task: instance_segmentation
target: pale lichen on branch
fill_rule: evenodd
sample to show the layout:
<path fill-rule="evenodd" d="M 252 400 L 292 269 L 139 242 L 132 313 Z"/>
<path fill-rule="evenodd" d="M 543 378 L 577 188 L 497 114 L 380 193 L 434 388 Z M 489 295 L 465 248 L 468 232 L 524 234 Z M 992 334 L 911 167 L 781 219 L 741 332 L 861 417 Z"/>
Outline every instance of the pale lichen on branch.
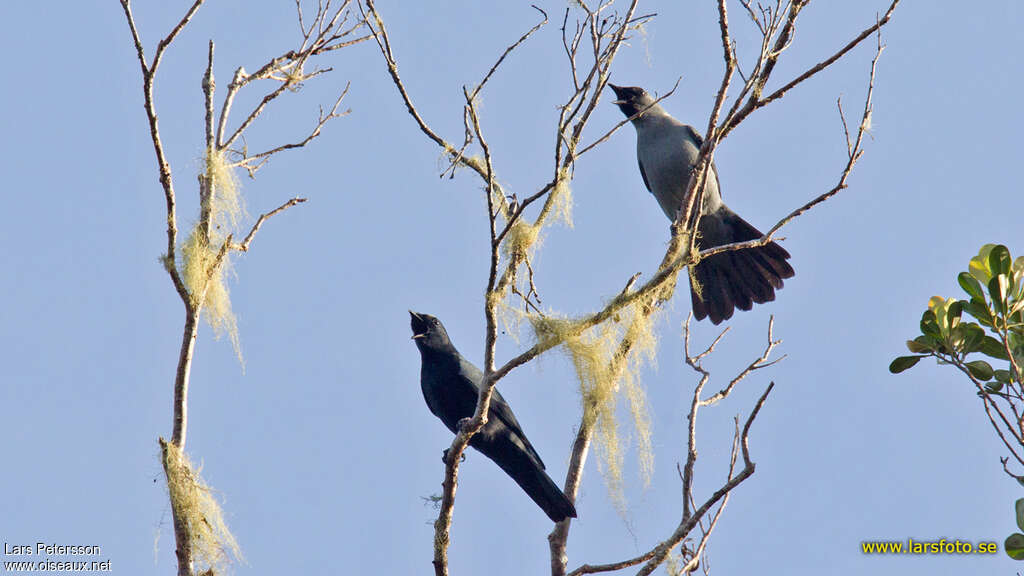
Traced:
<path fill-rule="evenodd" d="M 553 149 L 553 169 L 551 179 L 529 194 L 507 194 L 498 182 L 494 153 L 486 142 L 477 106 L 483 89 L 510 55 L 547 22 L 547 16 L 504 50 L 476 87 L 463 87 L 463 142 L 458 148 L 432 128 L 417 109 L 401 77 L 389 34 L 372 0 L 360 7 L 400 97 L 422 133 L 439 146 L 450 162 L 440 176 L 455 175 L 456 166 L 467 167 L 483 181 L 486 196 L 490 255 L 485 296 L 485 371 L 474 417 L 458 432 L 447 453 L 443 499 L 435 529 L 435 573 L 447 575 L 447 550 L 459 459 L 471 436 L 482 428 L 494 385 L 512 371 L 557 346 L 566 350 L 580 377 L 583 413 L 571 455 L 564 492 L 573 501 L 594 434 L 607 434 L 609 398 L 631 387 L 623 378 L 630 363 L 644 350 L 643 339 L 629 329 L 613 328 L 623 318 L 649 328 L 655 311 L 673 296 L 679 271 L 701 259 L 727 251 L 766 245 L 785 224 L 844 189 L 851 171 L 862 154 L 863 137 L 869 128 L 875 69 L 882 43 L 873 60 L 866 105 L 855 139 L 848 138 L 849 156 L 836 186 L 787 215 L 759 239 L 699 250 L 699 237 L 691 232 L 701 216 L 703 189 L 718 145 L 748 116 L 838 60 L 888 22 L 899 0 L 894 0 L 886 13 L 846 46 L 770 94 L 762 97 L 782 55 L 792 47 L 798 16 L 809 0 L 777 0 L 772 7 L 739 0 L 761 37 L 759 54 L 731 104 L 728 96 L 740 64 L 730 29 L 726 0 L 716 0 L 724 70 L 708 120 L 705 137 L 665 254 L 653 276 L 638 286 L 635 275 L 624 289 L 594 312 L 570 319 L 542 311 L 531 261 L 545 226 L 571 202 L 568 184 L 573 178 L 577 159 L 605 141 L 631 119 L 622 120 L 591 142 L 581 146 L 583 133 L 599 102 L 615 57 L 628 34 L 650 20 L 654 15 L 635 16 L 638 3 L 634 0 L 621 12 L 613 12 L 614 1 L 599 2 L 595 7 L 580 1 L 567 10 L 560 29 L 571 85 L 568 98 L 559 105 Z M 748 449 L 749 429 L 773 385 L 769 386 L 736 433 L 727 483 L 697 507 L 692 494 L 692 461 L 685 477 L 684 519 L 673 534 L 649 552 L 628 561 L 596 567 L 582 566 L 571 574 L 607 571 L 645 563 L 641 575 L 654 571 L 696 526 L 703 534 L 683 569 L 695 569 L 731 491 L 754 472 Z M 496 365 L 497 317 L 513 309 L 506 301 L 514 295 L 523 301 L 523 309 L 514 315 L 531 321 L 536 342 L 501 365 Z M 717 393 L 702 398 L 704 379 L 693 396 L 692 414 L 723 399 L 747 376 L 778 361 L 768 359 L 776 344 L 770 323 L 767 350 Z M 571 520 L 564 520 L 549 537 L 553 575 L 565 575 L 565 547 Z M 581 13 L 573 28 L 568 22 L 573 9 Z M 733 470 L 742 455 L 743 469 Z"/>
<path fill-rule="evenodd" d="M 193 576 L 197 554 L 210 574 L 227 560 L 228 551 L 239 557 L 237 545 L 220 518 L 219 507 L 193 471 L 184 454 L 188 419 L 188 389 L 200 315 L 203 311 L 216 332 L 229 334 L 238 352 L 237 330 L 224 279 L 229 270 L 231 251 L 247 251 L 257 231 L 268 218 L 306 200 L 297 197 L 260 216 L 241 243 L 233 242 L 245 213 L 233 169 L 243 166 L 252 176 L 270 156 L 288 149 L 301 148 L 318 136 L 327 121 L 342 116 L 337 110 L 348 88 L 344 90 L 328 114 L 322 110 L 314 129 L 303 140 L 270 148 L 251 157 L 230 148 L 272 101 L 284 92 L 330 70 L 326 68 L 304 74 L 303 65 L 314 56 L 367 40 L 369 36 L 351 37 L 363 24 L 362 20 L 346 27 L 351 0 L 345 0 L 332 11 L 330 0 L 318 3 L 315 19 L 306 29 L 300 5 L 296 2 L 303 37 L 300 48 L 276 57 L 251 76 L 238 67 L 229 86 L 217 121 L 215 108 L 214 43 L 209 41 L 207 64 L 201 83 L 204 96 L 205 157 L 199 178 L 199 219 L 179 247 L 176 192 L 159 128 L 154 93 L 155 77 L 167 49 L 196 14 L 204 0 L 196 0 L 166 36 L 159 41 L 152 60 L 148 63 L 129 0 L 120 0 L 141 69 L 144 105 L 166 205 L 166 249 L 160 260 L 186 310 L 185 320 L 174 383 L 173 426 L 170 442 L 160 439 L 172 508 L 179 576 Z M 250 81 L 267 78 L 278 83 L 247 116 L 227 140 L 223 140 L 234 97 Z M 240 156 L 241 160 L 230 162 L 229 154 Z"/>

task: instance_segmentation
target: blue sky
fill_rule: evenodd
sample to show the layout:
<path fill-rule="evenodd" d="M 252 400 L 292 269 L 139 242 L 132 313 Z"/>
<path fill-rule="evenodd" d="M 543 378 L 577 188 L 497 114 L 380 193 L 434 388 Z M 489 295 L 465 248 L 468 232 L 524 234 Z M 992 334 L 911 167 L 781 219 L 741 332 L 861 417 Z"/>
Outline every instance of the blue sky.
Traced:
<path fill-rule="evenodd" d="M 926 362 L 898 377 L 887 373 L 932 295 L 957 296 L 956 276 L 983 243 L 999 241 L 1020 255 L 1021 186 L 1014 174 L 1022 153 L 1018 34 L 1024 19 L 1018 2 L 1001 0 L 970 10 L 907 1 L 886 29 L 876 83 L 873 131 L 847 191 L 787 226 L 782 235 L 797 273 L 772 303 L 733 317 L 730 333 L 710 362 L 718 385 L 762 351 L 769 314 L 786 360 L 756 376 L 701 421 L 697 497 L 717 487 L 727 458 L 733 415 L 745 413 L 770 379 L 778 385 L 755 425 L 750 447 L 758 472 L 734 494 L 708 551 L 711 569 L 724 574 L 775 567 L 790 574 L 909 574 L 1010 573 L 1020 568 L 1001 553 L 994 557 L 871 557 L 859 552 L 863 539 L 1001 541 L 1014 529 L 1012 505 L 1021 490 L 1000 470 L 1001 449 L 972 390 L 949 370 Z M 350 115 L 331 123 L 309 148 L 274 158 L 255 180 L 242 179 L 250 214 L 259 214 L 298 194 L 310 201 L 271 220 L 236 264 L 232 292 L 246 365 L 242 371 L 228 343 L 202 326 L 193 369 L 188 452 L 218 494 L 247 560 L 235 573 L 422 573 L 430 570 L 433 511 L 421 498 L 439 492 L 448 431 L 428 412 L 418 388 L 419 358 L 409 337 L 407 308 L 440 316 L 464 356 L 482 362 L 487 228 L 481 183 L 466 173 L 438 179 L 446 163 L 405 112 L 374 44 L 364 43 L 322 61 L 336 70 L 271 108 L 247 137 L 251 150 L 302 136 L 348 81 Z M 117 574 L 174 573 L 174 539 L 156 438 L 170 435 L 172 387 L 184 310 L 157 259 L 164 245 L 164 207 L 142 107 L 139 68 L 119 4 L 8 4 L 0 45 L 12 60 L 0 108 L 0 156 L 6 181 L 0 231 L 6 304 L 0 313 L 0 347 L 4 357 L 0 539 L 11 544 L 47 542 L 101 546 Z M 861 105 L 873 50 L 872 42 L 748 120 L 721 145 L 716 156 L 723 194 L 731 207 L 762 229 L 835 184 L 846 158 L 835 99 L 853 114 Z M 633 130 L 627 127 L 578 162 L 573 183 L 575 228 L 551 227 L 534 265 L 545 306 L 570 315 L 595 310 L 634 273 L 654 271 L 669 237 L 667 222 L 639 179 Z M 683 424 L 694 374 L 681 363 L 680 326 L 690 302 L 681 290 L 658 323 L 658 361 L 641 374 L 652 406 L 656 470 L 648 490 L 627 473 L 628 519 L 617 517 L 592 457 L 586 470 L 568 550 L 570 567 L 630 558 L 664 538 L 678 523 Z M 292 2 L 211 1 L 169 50 L 157 81 L 157 108 L 177 187 L 182 228 L 197 217 L 195 177 L 202 153 L 201 77 L 208 39 L 217 41 L 216 74 L 222 88 L 240 64 L 251 70 L 297 41 Z M 537 20 L 528 4 L 380 2 L 403 77 L 423 116 L 448 139 L 462 139 L 461 85 L 477 82 L 504 48 Z M 482 95 L 481 117 L 503 185 L 523 197 L 547 181 L 557 104 L 568 88 L 558 26 L 565 2 L 546 2 L 552 21 L 508 60 Z M 678 118 L 703 128 L 723 69 L 714 2 L 640 3 L 658 17 L 622 50 L 611 80 L 664 93 L 682 76 L 677 92 L 662 104 Z M 494 464 L 472 451 L 462 469 L 450 552 L 453 573 L 521 574 L 546 572 L 548 520 Z M 575 378 L 565 357 L 554 351 L 502 381 L 500 388 L 559 484 L 564 475 L 579 409 Z M 779 83 L 821 59 L 873 21 L 885 2 L 815 2 L 801 14 L 797 37 L 774 76 Z M 138 2 L 136 17 L 149 52 L 185 9 L 183 3 Z M 608 93 L 588 129 L 594 138 L 622 118 Z M 731 3 L 741 56 L 753 48 L 752 28 Z M 512 357 L 526 345 L 504 336 L 498 343 L 498 361 Z M 694 327 L 694 344 L 708 343 L 719 331 L 705 321 Z"/>

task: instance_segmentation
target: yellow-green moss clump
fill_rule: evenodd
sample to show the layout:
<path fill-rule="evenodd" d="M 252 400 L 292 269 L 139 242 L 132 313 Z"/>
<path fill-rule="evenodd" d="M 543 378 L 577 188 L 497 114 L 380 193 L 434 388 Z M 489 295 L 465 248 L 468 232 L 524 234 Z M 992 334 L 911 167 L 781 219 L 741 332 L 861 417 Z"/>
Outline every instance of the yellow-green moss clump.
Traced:
<path fill-rule="evenodd" d="M 240 186 L 233 169 L 227 159 L 225 153 L 212 153 L 208 152 L 205 157 L 206 179 L 213 184 L 212 188 L 213 192 L 209 197 L 211 226 L 211 234 L 218 229 L 223 237 L 237 229 L 239 221 L 247 215 L 240 194 Z"/>
<path fill-rule="evenodd" d="M 617 508 L 624 516 L 626 508 L 622 482 L 624 445 L 616 420 L 616 409 L 621 398 L 628 407 L 636 434 L 637 456 L 643 482 L 649 483 L 653 468 L 650 423 L 645 392 L 637 376 L 644 361 L 653 361 L 656 341 L 652 329 L 652 314 L 639 311 L 636 304 L 624 307 L 611 319 L 597 326 L 584 329 L 579 321 L 528 313 L 526 303 L 523 309 L 510 305 L 509 299 L 515 292 L 529 296 L 531 288 L 524 264 L 528 264 L 542 241 L 541 230 L 549 221 L 561 221 L 568 227 L 573 227 L 572 212 L 571 171 L 562 167 L 540 213 L 534 223 L 521 218 L 513 223 L 502 242 L 501 254 L 513 273 L 487 296 L 487 304 L 509 333 L 516 338 L 523 318 L 528 320 L 538 341 L 553 346 L 561 346 L 573 362 L 579 381 L 585 425 L 593 428 L 600 469 Z M 511 217 L 510 207 L 502 193 L 492 189 L 492 203 L 502 223 Z M 662 292 L 670 296 L 674 282 Z"/>
<path fill-rule="evenodd" d="M 531 222 L 521 216 L 510 227 L 502 242 L 501 251 L 505 265 L 511 267 L 511 275 L 507 282 L 501 282 L 496 290 L 487 296 L 489 303 L 494 305 L 496 315 L 511 334 L 517 338 L 520 322 L 530 305 L 524 302 L 524 311 L 513 308 L 507 300 L 512 293 L 531 296 L 533 288 L 528 280 L 530 276 L 523 265 L 530 266 L 536 251 L 542 242 L 541 230 L 552 220 L 561 221 L 568 227 L 572 228 L 572 195 L 570 187 L 571 175 L 569 168 L 561 168 L 541 211 L 535 221 Z M 513 216 L 514 202 L 510 204 L 500 185 L 491 189 L 491 203 L 501 227 Z"/>
<path fill-rule="evenodd" d="M 495 317 L 505 333 L 510 335 L 518 344 L 520 340 L 519 336 L 521 321 L 526 315 L 524 311 L 509 304 L 509 299 L 507 296 L 509 291 L 507 287 L 503 290 L 490 292 L 486 295 L 487 305 L 493 307 Z"/>
<path fill-rule="evenodd" d="M 526 312 L 511 304 L 510 299 L 513 289 L 524 295 L 530 294 L 529 275 L 524 265 L 531 260 L 536 249 L 541 244 L 540 227 L 518 218 L 509 230 L 502 243 L 501 250 L 504 259 L 512 269 L 512 275 L 505 284 L 487 295 L 488 304 L 494 306 L 495 315 L 505 328 L 517 341 L 522 318 Z"/>
<path fill-rule="evenodd" d="M 181 248 L 182 260 L 181 272 L 193 304 L 203 309 L 205 317 L 218 338 L 227 334 L 240 362 L 242 358 L 236 320 L 232 310 L 229 291 L 226 280 L 231 273 L 230 250 L 216 267 L 217 256 L 228 235 L 237 231 L 239 222 L 245 214 L 237 180 L 223 153 L 208 153 L 205 158 L 205 171 L 203 176 L 207 189 L 201 214 L 208 214 L 208 225 L 205 232 L 202 225 L 202 216 L 190 232 Z"/>
<path fill-rule="evenodd" d="M 534 250 L 538 245 L 540 227 L 531 224 L 523 219 L 518 219 L 512 226 L 506 236 L 502 244 L 502 249 L 506 257 L 511 261 L 512 265 L 516 265 L 520 263 L 531 256 Z"/>
<path fill-rule="evenodd" d="M 238 543 L 224 522 L 222 510 L 213 495 L 212 490 L 203 480 L 183 452 L 174 445 L 161 440 L 164 467 L 167 477 L 168 489 L 172 508 L 186 530 L 196 564 L 208 568 L 209 573 L 216 569 L 221 570 L 229 564 L 232 556 L 236 560 L 243 560 Z"/>
<path fill-rule="evenodd" d="M 297 92 L 302 88 L 304 80 L 308 78 L 304 74 L 302 65 L 298 63 L 293 63 L 290 68 L 284 71 L 285 72 L 284 81 L 288 89 L 293 92 Z"/>
<path fill-rule="evenodd" d="M 599 457 L 599 466 L 615 506 L 623 516 L 626 509 L 623 488 L 623 442 L 616 419 L 616 408 L 621 397 L 628 405 L 636 435 L 636 445 L 641 477 L 646 486 L 653 472 L 653 456 L 649 417 L 646 396 L 638 377 L 639 370 L 645 361 L 653 362 L 656 342 L 652 327 L 652 314 L 645 315 L 631 305 L 619 312 L 616 317 L 597 326 L 582 331 L 580 321 L 561 318 L 528 316 L 538 341 L 550 344 L 557 342 L 570 358 L 578 375 L 585 425 L 593 426 L 596 449 Z"/>
<path fill-rule="evenodd" d="M 567 168 L 562 168 L 559 171 L 555 186 L 552 192 L 552 196 L 551 201 L 553 214 L 556 220 L 562 221 L 568 228 L 574 228 L 572 213 L 573 202 L 571 189 L 569 185 L 571 178 Z"/>

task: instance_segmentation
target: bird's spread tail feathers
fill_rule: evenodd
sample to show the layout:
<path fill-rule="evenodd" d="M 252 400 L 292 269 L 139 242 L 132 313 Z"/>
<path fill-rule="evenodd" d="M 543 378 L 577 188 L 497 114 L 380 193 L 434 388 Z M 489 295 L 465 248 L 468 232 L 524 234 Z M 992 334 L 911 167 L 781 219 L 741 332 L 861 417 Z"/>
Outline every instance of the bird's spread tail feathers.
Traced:
<path fill-rule="evenodd" d="M 693 315 L 698 320 L 708 317 L 715 325 L 732 316 L 735 308 L 750 310 L 754 303 L 763 303 L 775 300 L 775 290 L 783 288 L 783 279 L 794 276 L 794 271 L 787 261 L 789 253 L 773 241 L 765 246 L 721 253 L 703 259 L 690 272 Z M 715 214 L 702 215 L 698 228 L 700 249 L 705 249 L 732 243 L 752 240 L 762 237 L 761 232 L 723 205 Z"/>

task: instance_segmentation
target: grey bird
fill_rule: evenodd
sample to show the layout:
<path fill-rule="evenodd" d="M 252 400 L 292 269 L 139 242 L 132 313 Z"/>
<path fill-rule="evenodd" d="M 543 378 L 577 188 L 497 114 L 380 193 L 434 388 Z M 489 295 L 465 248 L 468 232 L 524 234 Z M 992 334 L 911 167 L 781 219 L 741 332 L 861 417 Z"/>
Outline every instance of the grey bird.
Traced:
<path fill-rule="evenodd" d="M 637 155 L 642 178 L 649 192 L 654 195 L 666 216 L 673 222 L 683 206 L 685 191 L 702 145 L 702 137 L 694 128 L 673 118 L 641 87 L 621 87 L 609 84 L 617 96 L 614 102 L 627 117 L 631 117 L 637 136 Z M 787 261 L 789 253 L 774 241 L 765 246 L 717 254 L 701 260 L 691 271 L 690 278 L 693 315 L 699 320 L 707 317 L 716 325 L 732 316 L 735 308 L 750 310 L 754 303 L 765 303 L 775 299 L 775 290 L 783 288 L 783 279 L 794 276 L 794 271 Z M 763 234 L 726 206 L 721 199 L 717 171 L 712 163 L 711 172 L 707 177 L 702 200 L 703 208 L 697 228 L 699 249 L 704 249 L 760 238 Z"/>
<path fill-rule="evenodd" d="M 475 411 L 483 375 L 479 369 L 463 357 L 452 344 L 442 323 L 435 317 L 410 311 L 413 337 L 421 355 L 421 389 L 429 409 L 454 433 L 458 433 L 461 420 L 471 418 Z M 470 445 L 492 460 L 522 488 L 526 493 L 554 523 L 577 515 L 574 506 L 547 474 L 543 462 L 525 435 L 511 408 L 497 389 L 493 389 L 487 422 L 481 430 L 470 439 Z"/>

